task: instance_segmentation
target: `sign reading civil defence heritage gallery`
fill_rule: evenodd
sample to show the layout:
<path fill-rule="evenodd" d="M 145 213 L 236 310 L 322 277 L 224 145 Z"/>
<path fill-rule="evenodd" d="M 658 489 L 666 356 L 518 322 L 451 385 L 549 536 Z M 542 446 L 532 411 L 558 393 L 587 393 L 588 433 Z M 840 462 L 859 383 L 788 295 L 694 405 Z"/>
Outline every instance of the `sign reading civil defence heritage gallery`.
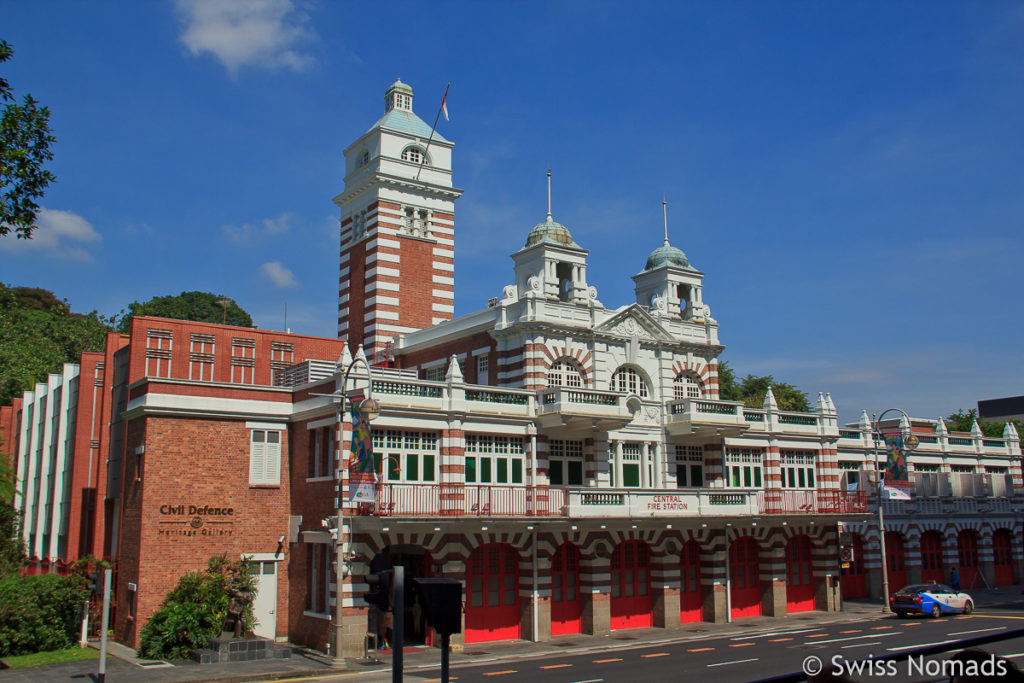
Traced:
<path fill-rule="evenodd" d="M 160 517 L 157 534 L 163 536 L 187 537 L 196 536 L 231 536 L 233 531 L 232 526 L 234 519 L 234 509 L 230 507 L 203 506 L 182 504 L 174 505 L 165 504 L 159 507 Z"/>

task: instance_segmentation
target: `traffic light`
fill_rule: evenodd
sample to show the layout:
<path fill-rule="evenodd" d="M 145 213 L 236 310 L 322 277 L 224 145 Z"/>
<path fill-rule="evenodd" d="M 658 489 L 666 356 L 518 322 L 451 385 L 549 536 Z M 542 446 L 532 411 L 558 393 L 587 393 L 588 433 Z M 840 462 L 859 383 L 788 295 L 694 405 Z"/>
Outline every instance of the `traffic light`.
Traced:
<path fill-rule="evenodd" d="M 415 578 L 414 582 L 419 594 L 420 602 L 425 614 L 426 621 L 441 635 L 448 635 L 461 632 L 462 596 L 462 583 L 456 579 L 434 578 Z"/>
<path fill-rule="evenodd" d="M 98 571 L 87 574 L 88 581 L 87 586 L 91 592 L 97 595 L 103 595 L 103 571 Z"/>
<path fill-rule="evenodd" d="M 391 606 L 391 597 L 393 572 L 390 556 L 384 553 L 378 553 L 370 562 L 370 572 L 366 577 L 366 582 L 370 589 L 363 597 L 368 604 L 374 605 L 382 611 L 388 611 Z"/>

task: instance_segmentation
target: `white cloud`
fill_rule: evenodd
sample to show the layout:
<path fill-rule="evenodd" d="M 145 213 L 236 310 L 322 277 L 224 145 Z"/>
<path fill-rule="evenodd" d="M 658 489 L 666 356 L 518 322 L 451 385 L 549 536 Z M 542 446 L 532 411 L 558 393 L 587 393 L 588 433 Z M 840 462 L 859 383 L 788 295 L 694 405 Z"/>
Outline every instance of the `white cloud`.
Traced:
<path fill-rule="evenodd" d="M 300 45 L 316 39 L 316 34 L 309 26 L 309 17 L 295 6 L 291 0 L 176 0 L 177 9 L 184 21 L 184 30 L 181 39 L 192 54 L 197 56 L 205 52 L 211 53 L 233 74 L 246 65 L 270 68 L 287 68 L 298 71 L 312 63 L 313 57 L 298 50 Z"/>
<path fill-rule="evenodd" d="M 259 272 L 270 280 L 278 287 L 287 287 L 296 286 L 298 283 L 291 270 L 287 268 L 277 261 L 263 263 L 259 268 Z"/>
<path fill-rule="evenodd" d="M 275 218 L 265 219 L 255 226 L 246 222 L 240 226 L 232 225 L 223 225 L 222 230 L 232 241 L 238 244 L 248 243 L 254 235 L 268 236 L 285 234 L 289 231 L 292 218 L 291 214 L 286 212 Z"/>
<path fill-rule="evenodd" d="M 31 240 L 17 239 L 12 234 L 0 239 L 0 250 L 26 253 L 35 252 L 54 258 L 87 262 L 93 261 L 93 257 L 83 243 L 92 243 L 100 240 L 101 236 L 88 221 L 76 214 L 66 211 L 41 208 L 37 215 L 37 228 L 33 231 Z"/>

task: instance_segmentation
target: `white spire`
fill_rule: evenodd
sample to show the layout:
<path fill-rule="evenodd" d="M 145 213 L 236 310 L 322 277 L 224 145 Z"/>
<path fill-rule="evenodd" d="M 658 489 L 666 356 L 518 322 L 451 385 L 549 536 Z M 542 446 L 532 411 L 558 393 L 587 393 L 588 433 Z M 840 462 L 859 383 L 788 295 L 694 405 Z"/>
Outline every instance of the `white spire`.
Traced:
<path fill-rule="evenodd" d="M 769 384 L 765 397 L 763 404 L 763 408 L 767 410 L 778 410 L 778 405 L 770 385 Z"/>
<path fill-rule="evenodd" d="M 547 221 L 550 222 L 552 221 L 551 201 L 551 170 L 549 165 L 547 172 Z"/>
<path fill-rule="evenodd" d="M 948 430 L 945 423 L 944 419 L 940 417 L 937 421 L 935 429 L 936 434 L 943 435 L 948 435 Z"/>
<path fill-rule="evenodd" d="M 352 362 L 352 356 L 347 342 L 343 347 L 342 352 L 336 364 L 336 372 L 344 372 Z"/>
<path fill-rule="evenodd" d="M 450 359 L 448 369 L 446 375 L 446 381 L 450 383 L 455 382 L 463 382 L 464 378 L 457 357 L 453 354 Z"/>

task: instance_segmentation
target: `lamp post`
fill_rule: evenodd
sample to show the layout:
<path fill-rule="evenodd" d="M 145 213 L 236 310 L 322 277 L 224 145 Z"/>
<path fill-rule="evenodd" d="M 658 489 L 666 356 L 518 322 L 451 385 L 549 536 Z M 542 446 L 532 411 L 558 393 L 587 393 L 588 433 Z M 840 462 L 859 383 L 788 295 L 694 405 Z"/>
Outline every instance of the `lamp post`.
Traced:
<path fill-rule="evenodd" d="M 336 603 L 333 617 L 334 625 L 334 648 L 333 658 L 335 663 L 343 663 L 343 630 L 342 626 L 343 604 L 342 596 L 343 590 L 344 567 L 348 556 L 352 554 L 344 551 L 346 544 L 351 544 L 352 529 L 350 523 L 345 525 L 344 498 L 347 494 L 342 487 L 342 474 L 339 457 L 339 465 L 337 475 L 338 487 L 337 508 L 337 526 L 336 589 Z M 360 401 L 358 409 L 360 416 L 369 423 L 381 413 L 379 402 L 372 398 L 372 372 L 361 346 L 346 370 L 341 383 L 338 422 L 344 424 L 345 401 L 349 377 L 356 365 L 361 364 L 365 367 L 367 375 L 367 387 L 365 397 Z"/>
<path fill-rule="evenodd" d="M 882 614 L 891 612 L 888 602 L 889 595 L 887 559 L 885 545 L 884 512 L 883 500 L 884 488 L 884 476 L 885 470 L 879 475 L 877 489 L 878 529 L 882 576 Z M 897 408 L 892 408 L 884 411 L 873 420 L 873 445 L 877 473 L 878 451 L 878 445 L 881 434 L 881 420 L 888 412 L 899 412 L 906 421 L 908 431 L 904 437 L 904 449 L 907 454 L 918 446 L 920 440 L 912 433 L 910 419 L 906 412 Z M 900 431 L 903 432 L 901 420 Z"/>

